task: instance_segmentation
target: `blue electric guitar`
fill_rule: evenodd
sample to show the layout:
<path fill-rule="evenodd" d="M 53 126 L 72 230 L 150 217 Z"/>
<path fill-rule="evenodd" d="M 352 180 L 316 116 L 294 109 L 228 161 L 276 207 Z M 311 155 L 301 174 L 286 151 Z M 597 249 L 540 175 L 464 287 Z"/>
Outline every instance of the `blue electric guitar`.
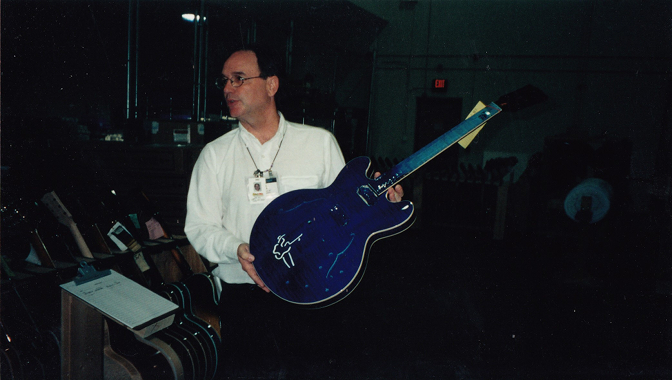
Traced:
<path fill-rule="evenodd" d="M 259 275 L 269 289 L 280 298 L 295 304 L 312 307 L 321 307 L 331 305 L 349 295 L 362 278 L 366 265 L 369 248 L 377 240 L 397 234 L 409 228 L 414 220 L 414 206 L 410 201 L 390 202 L 385 195 L 388 189 L 467 135 L 473 132 L 502 110 L 506 95 L 497 102 L 501 105 L 491 103 L 432 142 L 375 179 L 366 176 L 372 161 L 367 157 L 355 158 L 345 166 L 331 185 L 323 189 L 311 189 L 291 191 L 278 197 L 265 208 L 256 221 L 251 233 L 250 250 L 255 257 L 254 265 Z M 515 98 L 524 88 L 513 93 Z"/>

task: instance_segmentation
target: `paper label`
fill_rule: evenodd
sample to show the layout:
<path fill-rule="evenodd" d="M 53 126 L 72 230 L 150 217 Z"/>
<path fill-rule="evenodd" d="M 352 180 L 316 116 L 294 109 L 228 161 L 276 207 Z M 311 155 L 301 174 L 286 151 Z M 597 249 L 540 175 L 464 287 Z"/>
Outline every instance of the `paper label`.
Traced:
<path fill-rule="evenodd" d="M 152 218 L 145 223 L 146 226 L 148 230 L 150 240 L 155 240 L 164 237 L 164 231 L 161 225 L 156 219 L 152 217 Z"/>

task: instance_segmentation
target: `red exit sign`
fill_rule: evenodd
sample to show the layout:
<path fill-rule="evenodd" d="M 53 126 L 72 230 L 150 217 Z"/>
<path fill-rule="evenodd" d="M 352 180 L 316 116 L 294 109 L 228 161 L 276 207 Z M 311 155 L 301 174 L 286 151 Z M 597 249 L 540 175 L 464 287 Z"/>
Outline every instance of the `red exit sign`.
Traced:
<path fill-rule="evenodd" d="M 448 82 L 446 79 L 434 79 L 433 82 L 432 86 L 432 90 L 435 92 L 447 92 L 447 88 Z"/>

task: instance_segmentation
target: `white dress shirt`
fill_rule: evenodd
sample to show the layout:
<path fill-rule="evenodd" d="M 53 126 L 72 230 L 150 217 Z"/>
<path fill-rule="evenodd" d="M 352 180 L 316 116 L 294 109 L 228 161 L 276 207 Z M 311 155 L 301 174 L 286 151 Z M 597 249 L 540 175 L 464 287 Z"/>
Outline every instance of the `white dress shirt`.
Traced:
<path fill-rule="evenodd" d="M 272 173 L 277 177 L 279 194 L 298 189 L 323 188 L 331 184 L 345 164 L 343 156 L 334 136 L 325 129 L 289 122 L 280 114 L 279 128 L 275 136 L 263 145 L 241 125 L 206 145 L 203 149 L 194 167 L 188 193 L 185 232 L 194 249 L 209 261 L 219 265 L 212 271 L 218 278 L 228 283 L 254 283 L 240 265 L 237 255 L 237 249 L 240 244 L 249 242 L 255 220 L 270 200 L 265 203 L 253 204 L 248 200 L 248 179 L 254 177 L 255 170 L 267 171 L 272 165 Z"/>

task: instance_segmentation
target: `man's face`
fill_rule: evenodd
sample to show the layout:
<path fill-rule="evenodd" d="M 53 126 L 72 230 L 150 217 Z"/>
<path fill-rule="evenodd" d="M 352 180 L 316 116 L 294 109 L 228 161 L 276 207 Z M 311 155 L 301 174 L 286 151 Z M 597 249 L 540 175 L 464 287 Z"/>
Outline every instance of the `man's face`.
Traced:
<path fill-rule="evenodd" d="M 242 121 L 252 121 L 255 116 L 263 115 L 268 108 L 273 106 L 273 96 L 275 93 L 269 86 L 268 79 L 260 78 L 246 80 L 240 87 L 233 87 L 230 82 L 227 82 L 223 90 L 227 105 L 231 116 Z M 225 77 L 230 78 L 237 77 L 250 78 L 259 76 L 260 72 L 255 53 L 250 51 L 239 51 L 234 53 L 228 58 L 223 67 L 222 73 Z"/>

